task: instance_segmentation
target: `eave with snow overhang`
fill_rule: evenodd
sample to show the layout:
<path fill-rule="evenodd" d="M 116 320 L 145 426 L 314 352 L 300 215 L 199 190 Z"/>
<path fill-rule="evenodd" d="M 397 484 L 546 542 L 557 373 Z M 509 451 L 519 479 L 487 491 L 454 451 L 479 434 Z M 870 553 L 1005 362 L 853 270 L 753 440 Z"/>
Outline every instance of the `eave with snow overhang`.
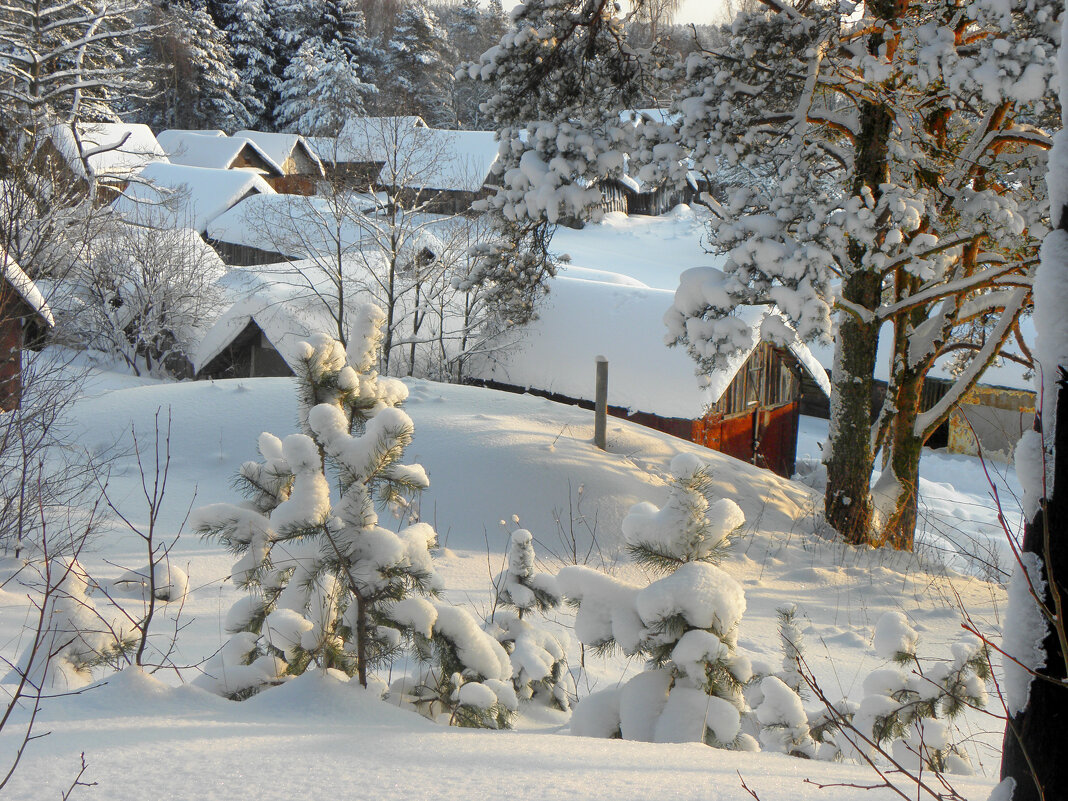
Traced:
<path fill-rule="evenodd" d="M 203 235 L 210 222 L 245 198 L 257 194 L 275 194 L 273 188 L 256 172 L 245 170 L 222 170 L 163 163 L 153 163 L 144 168 L 137 182 L 132 183 L 112 204 L 113 211 L 130 223 L 156 228 L 191 228 Z"/>
<path fill-rule="evenodd" d="M 284 175 L 282 168 L 256 143 L 246 138 L 221 136 L 169 130 L 159 133 L 158 140 L 172 163 L 185 166 L 225 170 L 251 170 L 269 178 L 277 178 Z"/>
<path fill-rule="evenodd" d="M 285 176 L 297 175 L 322 177 L 324 173 L 322 162 L 302 135 L 294 134 L 240 130 L 235 133 L 235 138 L 243 138 L 252 142 L 271 158 L 281 169 Z"/>
<path fill-rule="evenodd" d="M 371 196 L 347 193 L 344 199 L 346 206 L 341 210 L 327 198 L 316 196 L 296 196 L 289 194 L 254 195 L 247 198 L 213 220 L 207 227 L 206 238 L 228 265 L 251 266 L 312 257 L 326 253 L 335 253 L 339 246 L 344 254 L 358 246 L 366 235 L 366 229 L 360 227 L 355 218 L 359 215 L 374 215 L 379 207 L 379 201 Z"/>
<path fill-rule="evenodd" d="M 40 334 L 55 326 L 53 315 L 41 292 L 34 282 L 8 254 L 0 247 L 0 413 L 13 410 L 20 405 L 22 390 L 22 352 L 29 342 L 40 339 Z"/>
<path fill-rule="evenodd" d="M 500 352 L 470 360 L 466 374 L 477 383 L 537 394 L 591 408 L 594 401 L 595 359 L 603 355 L 609 362 L 608 399 L 611 414 L 655 428 L 787 475 L 792 473 L 796 447 L 800 374 L 809 375 L 824 392 L 830 392 L 826 373 L 805 345 L 795 337 L 787 343 L 760 340 L 712 375 L 696 377 L 694 364 L 684 350 L 665 346 L 663 316 L 674 300 L 672 291 L 558 276 L 533 322 L 515 332 L 515 340 Z M 770 329 L 789 330 L 779 312 L 762 307 L 741 307 L 734 312 L 757 333 Z M 767 317 L 776 317 L 782 325 L 764 326 Z"/>

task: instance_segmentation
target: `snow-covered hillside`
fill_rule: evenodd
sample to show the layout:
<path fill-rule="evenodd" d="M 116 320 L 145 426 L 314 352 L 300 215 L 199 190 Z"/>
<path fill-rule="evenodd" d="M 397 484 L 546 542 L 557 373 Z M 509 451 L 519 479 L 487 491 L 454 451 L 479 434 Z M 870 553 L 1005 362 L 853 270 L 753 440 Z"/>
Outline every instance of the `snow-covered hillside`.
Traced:
<path fill-rule="evenodd" d="M 864 783 L 872 778 L 863 768 L 760 754 L 723 752 L 697 745 L 659 745 L 569 737 L 564 713 L 541 711 L 522 716 L 515 732 L 480 733 L 443 728 L 372 698 L 352 683 L 313 674 L 237 704 L 185 685 L 225 639 L 220 620 L 241 592 L 225 581 L 233 558 L 220 548 L 185 532 L 171 555 L 191 579 L 174 663 L 188 667 L 147 677 L 129 671 L 79 695 L 47 701 L 38 724 L 51 735 L 32 743 L 5 799 L 55 798 L 77 772 L 78 754 L 85 750 L 94 792 L 105 798 L 291 798 L 295 787 L 313 796 L 353 790 L 374 798 L 478 798 L 504 793 L 513 798 L 673 797 L 745 798 L 737 773 L 765 800 L 855 797 L 857 790 L 818 791 L 802 781 Z M 775 610 L 795 602 L 815 673 L 830 695 L 859 693 L 862 679 L 881 663 L 871 650 L 872 629 L 883 611 L 901 610 L 921 634 L 920 654 L 943 656 L 961 631 L 957 595 L 977 619 L 996 633 L 1002 588 L 957 571 L 976 566 L 956 556 L 948 568 L 935 562 L 932 548 L 917 556 L 845 548 L 817 532 L 818 492 L 718 454 L 624 421 L 610 420 L 607 454 L 592 446 L 592 413 L 537 398 L 412 380 L 407 408 L 417 429 L 407 457 L 426 466 L 432 484 L 421 500 L 422 517 L 438 529 L 441 546 L 435 555 L 450 599 L 482 617 L 492 610 L 491 576 L 500 570 L 514 514 L 535 535 L 540 570 L 555 571 L 562 563 L 573 531 L 580 560 L 643 585 L 650 578 L 622 554 L 621 519 L 636 501 L 664 502 L 668 464 L 678 452 L 700 453 L 714 475 L 713 495 L 735 499 L 747 520 L 723 567 L 745 589 L 747 605 L 739 633 L 739 651 L 773 667 L 781 658 Z M 153 433 L 156 410 L 171 418 L 171 475 L 160 529 L 176 532 L 189 506 L 235 499 L 228 481 L 241 462 L 254 457 L 256 437 L 264 429 L 281 436 L 295 431 L 296 405 L 290 378 L 163 384 L 107 374 L 97 377 L 73 411 L 85 445 L 101 454 L 136 431 L 143 446 Z M 927 524 L 993 542 L 986 493 L 975 460 L 931 453 L 925 463 Z M 557 611 L 550 624 L 566 639 L 580 695 L 615 684 L 641 667 L 620 656 L 599 657 L 588 651 L 582 672 L 571 612 Z M 83 559 L 92 575 L 106 585 L 143 561 L 137 539 L 112 520 Z M 136 465 L 129 454 L 112 465 L 108 491 L 135 524 L 145 516 Z M 3 657 L 15 659 L 29 607 L 14 583 L 2 591 L 0 629 Z M 988 774 L 996 770 L 997 722 L 976 714 L 966 720 L 973 763 Z M 817 457 L 822 422 L 806 420 L 798 455 Z M 984 798 L 993 782 L 983 777 L 954 781 L 967 798 Z M 0 739 L 4 755 L 18 744 L 10 725 Z M 1011 475 L 1000 491 L 1008 498 L 1015 489 Z"/>

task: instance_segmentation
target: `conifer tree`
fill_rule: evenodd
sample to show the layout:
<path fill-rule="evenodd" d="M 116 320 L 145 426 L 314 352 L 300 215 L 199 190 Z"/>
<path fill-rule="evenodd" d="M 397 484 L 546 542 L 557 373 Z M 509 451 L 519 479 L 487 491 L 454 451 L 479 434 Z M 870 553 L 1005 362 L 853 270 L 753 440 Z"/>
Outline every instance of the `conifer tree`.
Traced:
<path fill-rule="evenodd" d="M 433 127 L 455 127 L 455 115 L 452 105 L 452 85 L 454 80 L 451 66 L 454 62 L 447 32 L 430 6 L 423 0 L 409 0 L 397 16 L 387 47 L 390 72 L 388 90 L 395 103 L 409 113 L 421 116 Z"/>
<path fill-rule="evenodd" d="M 745 520 L 736 503 L 725 498 L 710 504 L 706 497 L 711 481 L 705 465 L 693 454 L 680 454 L 671 462 L 673 481 L 666 504 L 660 509 L 649 503 L 636 504 L 622 523 L 628 551 L 637 562 L 666 575 L 645 587 L 637 587 L 582 566 L 567 566 L 557 575 L 565 597 L 578 608 L 575 626 L 576 634 L 585 645 L 603 649 L 620 647 L 625 654 L 647 657 L 647 669 L 618 690 L 601 691 L 583 699 L 575 709 L 572 727 L 574 733 L 663 742 L 697 741 L 720 747 L 754 751 L 757 742 L 741 731 L 742 715 L 748 711 L 742 688 L 752 675 L 748 659 L 735 653 L 737 627 L 745 608 L 744 591 L 736 581 L 713 564 L 722 557 L 730 536 Z"/>
<path fill-rule="evenodd" d="M 337 136 L 348 117 L 362 115 L 366 100 L 375 90 L 375 86 L 362 83 L 358 77 L 359 65 L 349 58 L 339 42 L 332 40 L 326 44 L 316 37 L 301 45 L 293 59 L 286 68 L 280 91 L 280 101 L 274 115 L 279 129 L 309 136 Z"/>
<path fill-rule="evenodd" d="M 274 72 L 275 62 L 269 33 L 273 25 L 266 0 L 233 0 L 230 13 L 231 21 L 226 30 L 232 48 L 234 65 L 244 89 L 243 96 L 245 107 L 256 128 L 273 126 L 273 111 L 278 101 L 280 82 Z"/>
<path fill-rule="evenodd" d="M 230 131 L 249 127 L 252 120 L 247 110 L 249 87 L 243 83 L 236 69 L 229 41 L 205 10 L 184 2 L 177 2 L 155 10 L 155 24 L 149 44 L 148 58 L 157 66 L 153 73 L 154 92 L 142 109 L 143 119 L 155 128 L 221 129 Z"/>
<path fill-rule="evenodd" d="M 511 661 L 513 685 L 520 701 L 533 700 L 567 711 L 575 694 L 574 682 L 567 668 L 565 646 L 556 635 L 531 621 L 530 612 L 542 612 L 559 607 L 562 598 L 555 576 L 536 571 L 532 534 L 523 528 L 511 533 L 506 568 L 494 580 L 497 604 L 504 609 L 497 609 L 488 624 L 489 629 L 508 652 Z"/>
<path fill-rule="evenodd" d="M 226 627 L 234 634 L 213 674 L 217 689 L 231 696 L 245 695 L 284 676 L 302 673 L 309 665 L 342 670 L 367 686 L 369 670 L 401 645 L 401 626 L 386 615 L 391 607 L 414 593 L 433 594 L 440 585 L 428 551 L 437 536 L 431 526 L 417 521 L 395 533 L 381 526 L 375 506 L 387 505 L 402 514 L 412 493 L 428 487 L 426 472 L 419 466 L 400 463 L 413 431 L 411 419 L 399 408 L 408 391 L 399 381 L 378 376 L 373 368 L 381 341 L 382 311 L 364 306 L 351 334 L 348 355 L 338 342 L 322 334 L 305 346 L 298 375 L 302 432 L 281 440 L 270 434 L 260 435 L 259 448 L 263 461 L 243 464 L 239 479 L 250 501 L 249 505 L 217 504 L 198 510 L 195 525 L 203 535 L 217 537 L 240 557 L 233 570 L 233 581 L 251 592 L 229 614 Z M 333 497 L 328 475 L 336 476 L 338 497 Z"/>

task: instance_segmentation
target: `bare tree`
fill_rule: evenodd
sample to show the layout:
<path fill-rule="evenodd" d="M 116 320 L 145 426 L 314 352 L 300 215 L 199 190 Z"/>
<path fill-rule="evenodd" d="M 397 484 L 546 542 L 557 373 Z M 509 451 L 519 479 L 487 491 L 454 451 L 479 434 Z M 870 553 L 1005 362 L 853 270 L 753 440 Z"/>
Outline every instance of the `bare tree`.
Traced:
<path fill-rule="evenodd" d="M 444 373 L 439 365 L 453 357 L 445 343 L 459 340 L 474 329 L 470 322 L 478 307 L 464 308 L 463 293 L 453 279 L 468 269 L 468 249 L 462 245 L 482 235 L 472 233 L 477 222 L 463 213 L 475 193 L 444 189 L 440 184 L 445 180 L 469 185 L 463 163 L 436 131 L 413 126 L 409 117 L 355 119 L 336 140 L 330 140 L 333 177 L 320 183 L 316 196 L 250 198 L 246 215 L 250 227 L 260 233 L 269 249 L 292 257 L 286 266 L 261 268 L 271 281 L 288 284 L 318 300 L 331 319 L 340 342 L 348 342 L 350 319 L 357 302 L 372 301 L 386 312 L 381 363 L 383 372 L 412 374 L 429 370 Z"/>
<path fill-rule="evenodd" d="M 71 279 L 77 312 L 61 318 L 62 331 L 84 347 L 106 350 L 121 357 L 139 376 L 144 371 L 182 376 L 188 371 L 189 357 L 203 327 L 217 314 L 219 291 L 214 283 L 226 269 L 214 251 L 191 229 L 155 229 L 114 221 L 95 238 Z"/>

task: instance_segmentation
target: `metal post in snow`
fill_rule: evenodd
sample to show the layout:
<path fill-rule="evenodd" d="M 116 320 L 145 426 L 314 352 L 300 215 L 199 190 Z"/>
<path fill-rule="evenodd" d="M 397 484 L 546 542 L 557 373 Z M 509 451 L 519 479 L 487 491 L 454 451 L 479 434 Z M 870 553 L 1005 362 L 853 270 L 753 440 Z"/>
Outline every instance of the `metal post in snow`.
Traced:
<path fill-rule="evenodd" d="M 595 445 L 602 450 L 606 450 L 607 397 L 608 385 L 608 360 L 603 356 L 597 356 L 595 360 L 596 366 L 595 411 L 595 428 L 594 437 Z"/>

